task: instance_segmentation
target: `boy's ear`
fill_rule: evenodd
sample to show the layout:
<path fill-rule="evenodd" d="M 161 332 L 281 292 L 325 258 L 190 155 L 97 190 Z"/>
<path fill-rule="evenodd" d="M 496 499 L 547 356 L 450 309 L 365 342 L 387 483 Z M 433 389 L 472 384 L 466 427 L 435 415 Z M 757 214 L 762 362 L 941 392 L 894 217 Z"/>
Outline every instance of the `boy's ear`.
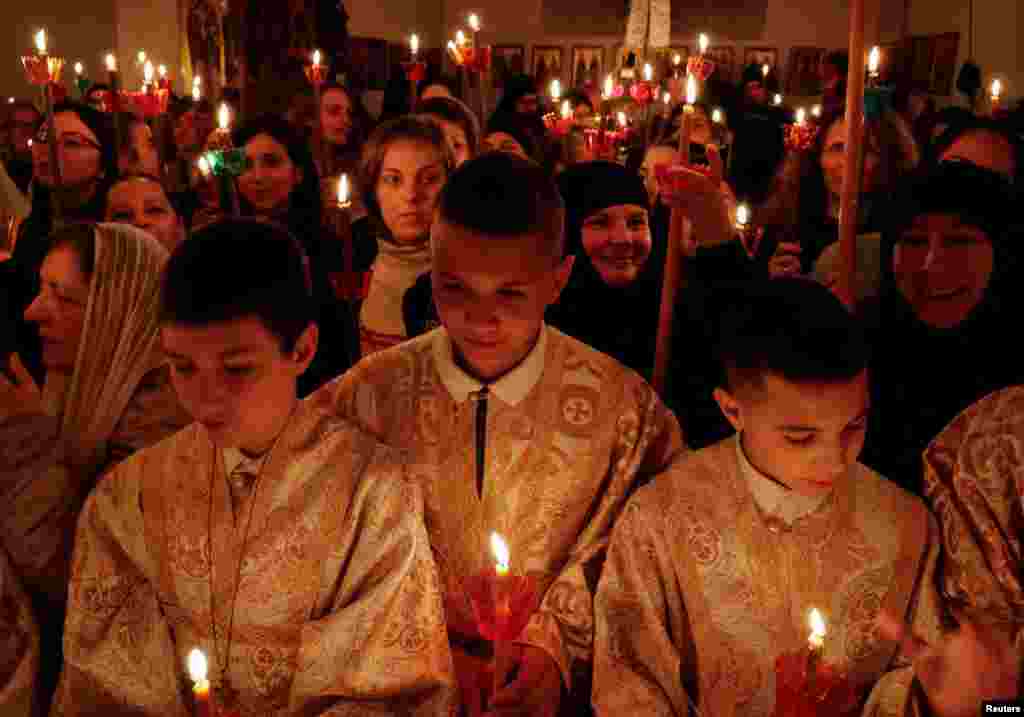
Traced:
<path fill-rule="evenodd" d="M 743 419 L 741 407 L 738 401 L 734 395 L 724 388 L 719 387 L 714 389 L 713 396 L 724 416 L 738 433 L 741 433 L 743 429 Z"/>
<path fill-rule="evenodd" d="M 306 371 L 315 357 L 318 346 L 319 336 L 319 330 L 318 325 L 312 321 L 302 333 L 296 342 L 295 346 L 290 358 L 296 363 L 298 370 L 297 375 L 300 375 Z"/>

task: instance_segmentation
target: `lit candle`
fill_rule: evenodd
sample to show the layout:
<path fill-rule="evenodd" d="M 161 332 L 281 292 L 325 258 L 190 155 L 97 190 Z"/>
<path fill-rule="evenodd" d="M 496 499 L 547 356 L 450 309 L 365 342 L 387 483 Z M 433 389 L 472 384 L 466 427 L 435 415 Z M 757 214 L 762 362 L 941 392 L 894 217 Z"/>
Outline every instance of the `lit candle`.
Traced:
<path fill-rule="evenodd" d="M 626 128 L 628 123 L 627 117 L 625 111 L 619 111 L 617 115 L 617 119 L 619 123 L 622 128 Z"/>
<path fill-rule="evenodd" d="M 351 204 L 349 196 L 350 196 L 349 181 L 347 174 L 342 174 L 339 179 L 337 197 L 338 206 L 341 208 L 348 208 Z"/>
<path fill-rule="evenodd" d="M 667 91 L 663 93 L 663 101 L 666 106 L 669 106 L 671 103 L 671 93 Z"/>
<path fill-rule="evenodd" d="M 750 210 L 748 204 L 741 204 L 737 207 L 736 220 L 736 228 L 741 231 L 747 230 L 750 220 Z"/>
<path fill-rule="evenodd" d="M 167 73 L 167 69 L 166 65 L 161 64 L 158 68 L 158 73 L 161 79 L 166 79 Z"/>
<path fill-rule="evenodd" d="M 415 62 L 419 49 L 419 38 L 417 34 L 412 34 L 410 37 L 410 46 L 412 58 Z"/>
<path fill-rule="evenodd" d="M 117 70 L 116 61 L 116 57 L 112 54 L 107 54 L 105 59 L 105 63 L 108 73 L 115 73 Z"/>
<path fill-rule="evenodd" d="M 763 78 L 767 78 L 770 72 L 770 67 L 766 62 L 762 67 L 762 72 Z"/>
<path fill-rule="evenodd" d="M 456 34 L 456 44 L 459 48 L 463 47 L 466 43 L 466 38 L 465 34 L 462 30 L 458 30 Z"/>
<path fill-rule="evenodd" d="M 805 122 L 806 118 L 806 110 L 803 108 L 798 108 L 795 115 L 795 119 L 797 126 L 803 126 Z"/>
<path fill-rule="evenodd" d="M 706 54 L 710 44 L 710 41 L 708 35 L 702 32 L 699 36 L 699 44 L 700 54 L 702 55 Z"/>
<path fill-rule="evenodd" d="M 563 120 L 571 119 L 572 115 L 572 107 L 569 99 L 562 102 L 560 113 Z"/>
<path fill-rule="evenodd" d="M 881 56 L 880 48 L 878 46 L 874 46 L 870 51 L 869 56 L 869 61 L 868 65 L 869 75 L 870 79 L 877 79 L 879 71 Z"/>
<path fill-rule="evenodd" d="M 1002 83 L 1000 79 L 997 78 L 992 80 L 990 87 L 990 96 L 993 109 L 997 108 L 1000 102 L 1002 91 Z"/>
<path fill-rule="evenodd" d="M 142 65 L 146 62 L 147 56 L 146 51 L 140 50 L 137 56 L 137 64 Z"/>
<path fill-rule="evenodd" d="M 689 159 L 690 136 L 691 130 L 691 120 L 695 111 L 694 107 L 697 97 L 697 82 L 694 74 L 688 74 L 686 85 L 686 102 L 681 120 L 679 142 L 679 151 L 683 162 L 688 163 Z"/>
<path fill-rule="evenodd" d="M 496 532 L 492 532 L 490 538 L 491 549 L 495 559 L 495 572 L 499 577 L 503 577 L 509 574 L 510 566 L 510 552 L 506 541 Z"/>
<path fill-rule="evenodd" d="M 193 685 L 192 690 L 196 717 L 207 717 L 211 716 L 210 689 L 210 684 L 207 678 L 208 672 L 208 662 L 204 653 L 198 649 L 194 649 L 189 653 L 187 666 Z"/>
<path fill-rule="evenodd" d="M 717 124 L 721 124 L 723 120 L 723 115 L 721 109 L 715 108 L 712 113 L 712 122 Z"/>
<path fill-rule="evenodd" d="M 809 624 L 811 628 L 811 632 L 808 638 L 808 646 L 812 653 L 822 653 L 824 646 L 824 640 L 826 633 L 826 627 L 824 619 L 821 613 L 816 608 L 812 608 L 809 614 Z"/>
<path fill-rule="evenodd" d="M 37 53 L 40 55 L 47 55 L 47 38 L 45 29 L 40 29 L 35 36 L 35 42 Z"/>
<path fill-rule="evenodd" d="M 228 132 L 230 128 L 231 118 L 230 109 L 227 104 L 222 102 L 218 111 L 218 121 L 219 129 L 223 132 Z"/>
<path fill-rule="evenodd" d="M 775 94 L 773 99 L 773 103 L 775 106 L 779 106 L 783 103 L 783 98 L 781 94 Z"/>
<path fill-rule="evenodd" d="M 314 68 L 318 70 L 320 66 L 321 62 L 321 54 L 320 50 L 314 50 L 312 57 L 312 63 Z"/>
<path fill-rule="evenodd" d="M 192 95 L 193 101 L 197 103 L 200 101 L 202 93 L 201 92 L 201 77 L 197 76 L 193 79 Z"/>
<path fill-rule="evenodd" d="M 144 65 L 143 73 L 144 79 L 144 87 L 147 87 L 152 84 L 153 79 L 154 75 L 154 67 L 151 61 L 147 60 Z"/>
<path fill-rule="evenodd" d="M 15 102 L 15 98 L 12 96 L 13 97 L 9 97 L 8 103 L 11 104 L 12 104 Z"/>
<path fill-rule="evenodd" d="M 205 179 L 209 178 L 212 170 L 210 164 L 205 155 L 202 155 L 198 160 L 197 165 L 202 177 Z"/>
<path fill-rule="evenodd" d="M 653 69 L 650 63 L 645 63 L 643 69 L 643 77 L 645 82 L 651 82 L 653 77 Z"/>
<path fill-rule="evenodd" d="M 552 99 L 556 101 L 560 100 L 562 94 L 561 85 L 559 80 L 556 79 L 551 81 L 550 88 L 550 94 Z"/>
<path fill-rule="evenodd" d="M 612 74 L 609 73 L 606 77 L 604 84 L 603 99 L 607 100 L 611 98 L 613 94 L 614 90 L 614 86 Z"/>
<path fill-rule="evenodd" d="M 677 53 L 674 56 L 673 61 L 673 65 L 678 68 L 678 67 L 681 63 L 681 55 Z"/>
<path fill-rule="evenodd" d="M 479 32 L 480 28 L 480 22 L 479 18 L 477 14 L 474 13 L 469 15 L 468 19 L 468 23 L 473 33 Z"/>
<path fill-rule="evenodd" d="M 816 118 L 820 118 L 822 113 L 822 106 L 817 104 L 812 107 L 811 112 L 812 116 Z"/>
<path fill-rule="evenodd" d="M 74 70 L 77 77 L 81 77 L 84 71 L 83 63 L 77 61 L 74 66 Z"/>

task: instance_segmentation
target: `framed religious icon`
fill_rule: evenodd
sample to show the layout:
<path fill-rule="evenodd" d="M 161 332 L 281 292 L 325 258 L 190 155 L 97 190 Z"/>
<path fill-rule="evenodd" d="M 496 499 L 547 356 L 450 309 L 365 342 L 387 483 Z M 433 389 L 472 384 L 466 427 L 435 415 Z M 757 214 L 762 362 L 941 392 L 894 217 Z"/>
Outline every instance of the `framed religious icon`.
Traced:
<path fill-rule="evenodd" d="M 778 67 L 778 58 L 779 54 L 777 48 L 753 47 L 747 47 L 744 51 L 744 68 L 752 64 L 760 66 L 768 65 L 773 73 L 778 77 L 781 73 L 781 68 Z"/>
<path fill-rule="evenodd" d="M 604 48 L 595 46 L 578 46 L 573 48 L 572 55 L 572 78 L 571 87 L 580 88 L 589 85 L 596 87 L 603 83 L 604 71 Z"/>
<path fill-rule="evenodd" d="M 819 71 L 821 63 L 827 53 L 827 49 L 815 47 L 792 47 L 789 52 L 786 74 L 786 92 L 791 95 L 805 97 L 821 94 L 823 89 Z"/>
<path fill-rule="evenodd" d="M 715 73 L 719 79 L 729 81 L 737 81 L 740 75 L 737 66 L 737 59 L 736 48 L 732 46 L 718 46 L 712 45 L 707 52 L 707 56 L 715 63 L 716 67 Z"/>
<path fill-rule="evenodd" d="M 547 94 L 550 83 L 556 79 L 560 80 L 564 86 L 565 79 L 563 71 L 563 48 L 556 46 L 533 46 L 532 51 L 532 61 L 531 65 L 532 73 L 537 85 L 538 91 L 543 94 Z"/>
<path fill-rule="evenodd" d="M 523 45 L 497 45 L 492 47 L 492 80 L 494 88 L 502 88 L 508 78 L 514 75 L 525 73 L 525 49 Z"/>

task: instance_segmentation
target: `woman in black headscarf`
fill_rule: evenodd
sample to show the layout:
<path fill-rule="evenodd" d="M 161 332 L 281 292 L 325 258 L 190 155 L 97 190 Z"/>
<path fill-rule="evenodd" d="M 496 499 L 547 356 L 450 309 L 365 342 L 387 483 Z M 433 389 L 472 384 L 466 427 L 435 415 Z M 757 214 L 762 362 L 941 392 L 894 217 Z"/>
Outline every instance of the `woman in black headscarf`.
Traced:
<path fill-rule="evenodd" d="M 549 309 L 547 319 L 552 326 L 613 357 L 644 376 L 649 376 L 653 365 L 664 261 L 665 246 L 652 243 L 649 219 L 649 198 L 642 179 L 614 162 L 595 161 L 575 165 L 561 174 L 558 181 L 566 209 L 566 252 L 576 258 L 570 279 L 558 302 Z"/>
<path fill-rule="evenodd" d="M 1012 185 L 1001 175 L 966 163 L 943 163 L 908 189 L 895 205 L 897 211 L 882 244 L 882 293 L 869 315 L 875 351 L 871 366 L 872 412 L 862 461 L 910 491 L 921 493 L 921 452 L 948 423 L 978 399 L 998 389 L 1024 381 L 1024 366 L 1009 339 L 1024 306 L 1024 266 L 1021 261 L 1021 224 L 1013 224 L 1016 198 Z"/>

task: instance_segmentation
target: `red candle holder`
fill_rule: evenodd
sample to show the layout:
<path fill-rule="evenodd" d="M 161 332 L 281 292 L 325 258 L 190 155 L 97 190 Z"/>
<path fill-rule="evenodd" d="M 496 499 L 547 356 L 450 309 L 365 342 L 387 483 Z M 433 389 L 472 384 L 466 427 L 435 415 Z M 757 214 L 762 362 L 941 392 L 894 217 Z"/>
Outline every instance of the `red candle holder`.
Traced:
<path fill-rule="evenodd" d="M 484 73 L 489 72 L 491 68 L 492 57 L 491 46 L 477 48 L 470 46 L 461 49 L 464 67 L 471 71 L 479 73 Z"/>
<path fill-rule="evenodd" d="M 415 61 L 413 62 L 403 62 L 401 63 L 407 79 L 410 82 L 419 82 L 426 79 L 427 64 L 424 62 Z"/>
<path fill-rule="evenodd" d="M 536 577 L 528 575 L 499 575 L 495 570 L 465 579 L 465 584 L 477 629 L 481 636 L 494 643 L 510 642 L 518 638 L 537 608 L 539 601 L 539 591 Z"/>
<path fill-rule="evenodd" d="M 63 58 L 45 55 L 30 54 L 21 56 L 21 60 L 27 81 L 31 84 L 38 86 L 44 86 L 48 84 L 56 84 L 60 82 L 61 73 L 65 62 Z"/>
<path fill-rule="evenodd" d="M 702 55 L 698 55 L 689 57 L 687 64 L 687 74 L 692 75 L 702 82 L 708 81 L 716 66 L 714 62 Z"/>
<path fill-rule="evenodd" d="M 165 89 L 157 89 L 140 92 L 128 93 L 129 98 L 134 105 L 137 112 L 146 118 L 154 118 L 164 114 L 168 111 L 169 99 L 169 91 Z"/>
<path fill-rule="evenodd" d="M 641 81 L 633 84 L 630 89 L 630 96 L 642 106 L 646 106 L 651 103 L 654 97 L 654 89 L 651 83 L 645 81 Z"/>
<path fill-rule="evenodd" d="M 859 712 L 860 704 L 859 694 L 852 684 L 845 671 L 818 658 L 808 649 L 780 654 L 776 660 L 776 700 L 774 717 L 851 717 Z"/>
<path fill-rule="evenodd" d="M 699 189 L 701 183 L 697 175 L 711 178 L 711 168 L 703 165 L 659 164 L 655 167 L 655 175 L 659 186 L 670 188 L 674 192 L 681 193 Z"/>
<path fill-rule="evenodd" d="M 326 65 L 321 63 L 315 64 L 311 64 L 304 66 L 304 72 L 307 79 L 312 85 L 321 85 L 326 82 L 328 69 Z"/>
<path fill-rule="evenodd" d="M 810 150 L 813 146 L 819 130 L 817 126 L 806 123 L 800 124 L 796 123 L 787 125 L 785 129 L 785 146 L 787 151 L 796 152 L 801 152 Z"/>

